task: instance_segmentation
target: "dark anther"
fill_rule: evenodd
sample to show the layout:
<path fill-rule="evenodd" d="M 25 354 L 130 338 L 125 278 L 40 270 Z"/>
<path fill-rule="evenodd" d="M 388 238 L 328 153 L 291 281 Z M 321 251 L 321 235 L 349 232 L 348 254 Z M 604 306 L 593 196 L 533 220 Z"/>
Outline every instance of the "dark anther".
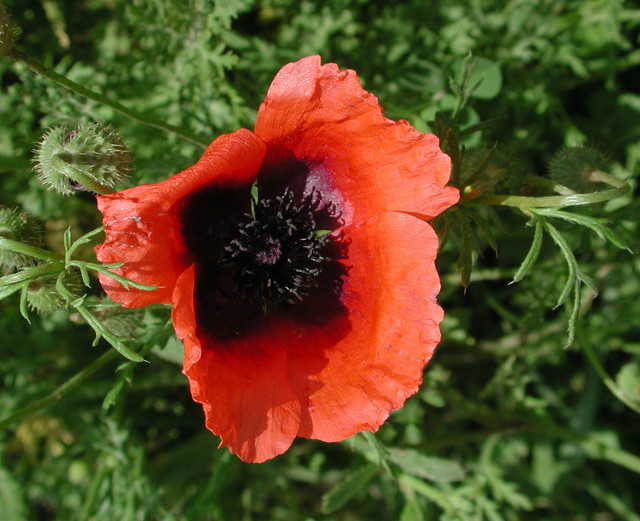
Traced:
<path fill-rule="evenodd" d="M 328 234 L 321 236 L 317 233 L 313 212 L 314 202 L 308 199 L 294 204 L 294 194 L 287 188 L 282 196 L 271 199 L 264 199 L 254 202 L 253 215 L 245 214 L 246 219 L 236 224 L 234 230 L 227 239 L 222 262 L 232 273 L 232 290 L 237 298 L 259 301 L 263 305 L 273 303 L 295 303 L 303 300 L 310 289 L 317 285 L 317 280 L 327 259 L 325 247 L 330 238 Z"/>

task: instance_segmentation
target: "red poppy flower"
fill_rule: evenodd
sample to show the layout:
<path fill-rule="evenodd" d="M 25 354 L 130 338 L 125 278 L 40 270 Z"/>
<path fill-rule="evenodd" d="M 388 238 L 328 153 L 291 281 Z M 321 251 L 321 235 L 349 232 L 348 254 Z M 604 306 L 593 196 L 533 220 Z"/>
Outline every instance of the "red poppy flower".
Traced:
<path fill-rule="evenodd" d="M 217 138 L 195 165 L 158 184 L 141 186 L 97 198 L 104 219 L 106 241 L 96 249 L 102 262 L 126 261 L 117 272 L 132 280 L 159 287 L 153 291 L 126 290 L 107 276 L 100 280 L 109 297 L 130 308 L 155 303 L 173 303 L 173 324 L 185 347 L 184 370 L 194 399 L 203 405 L 207 427 L 221 438 L 221 443 L 247 462 L 262 462 L 287 450 L 296 436 L 336 442 L 364 430 L 374 431 L 420 387 L 423 369 L 440 339 L 439 326 L 443 314 L 435 299 L 440 287 L 434 264 L 439 241 L 427 222 L 459 199 L 457 190 L 447 187 L 451 160 L 439 149 L 437 137 L 419 132 L 405 122 L 386 119 L 375 97 L 362 88 L 353 70 L 340 71 L 335 64 L 322 65 L 316 55 L 285 66 L 276 76 L 259 111 L 254 133 L 245 129 Z"/>

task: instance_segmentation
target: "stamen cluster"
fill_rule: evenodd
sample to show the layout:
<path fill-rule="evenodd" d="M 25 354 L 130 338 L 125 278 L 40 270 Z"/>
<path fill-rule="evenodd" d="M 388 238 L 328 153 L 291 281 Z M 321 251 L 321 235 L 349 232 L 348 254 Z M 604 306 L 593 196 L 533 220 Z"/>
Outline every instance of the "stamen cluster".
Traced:
<path fill-rule="evenodd" d="M 254 201 L 252 214 L 245 214 L 246 220 L 238 223 L 229 238 L 224 250 L 223 263 L 234 270 L 232 289 L 238 298 L 260 301 L 263 306 L 269 303 L 294 303 L 302 301 L 312 288 L 318 285 L 318 278 L 328 257 L 324 250 L 329 238 L 328 234 L 321 235 L 317 230 L 311 202 L 307 199 L 298 204 L 294 204 L 294 195 L 288 188 L 281 197 Z"/>

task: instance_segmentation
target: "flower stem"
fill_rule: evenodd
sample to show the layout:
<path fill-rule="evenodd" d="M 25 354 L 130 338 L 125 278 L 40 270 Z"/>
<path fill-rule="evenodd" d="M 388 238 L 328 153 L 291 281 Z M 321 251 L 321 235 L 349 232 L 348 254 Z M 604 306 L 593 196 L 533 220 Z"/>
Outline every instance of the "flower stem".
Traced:
<path fill-rule="evenodd" d="M 64 256 L 44 249 L 9 239 L 0 236 L 0 249 L 9 250 L 14 252 L 23 254 L 42 260 L 52 262 L 64 261 Z"/>
<path fill-rule="evenodd" d="M 604 202 L 627 193 L 629 189 L 626 187 L 585 194 L 576 194 L 552 196 L 544 196 L 534 197 L 507 195 L 482 195 L 477 197 L 468 203 L 468 205 L 480 205 L 478 204 L 512 206 L 522 208 L 563 207 L 597 203 Z"/>
<path fill-rule="evenodd" d="M 522 209 L 527 208 L 562 207 L 598 203 L 607 201 L 611 199 L 625 195 L 631 188 L 629 184 L 624 181 L 618 179 L 605 172 L 599 171 L 595 171 L 591 173 L 591 180 L 607 184 L 613 188 L 591 193 L 567 193 L 562 195 L 552 196 L 540 196 L 536 197 L 490 194 L 481 195 L 474 198 L 466 203 L 468 205 L 501 205 L 518 207 Z"/>
<path fill-rule="evenodd" d="M 7 55 L 22 64 L 34 72 L 42 75 L 68 90 L 104 104 L 125 115 L 134 120 L 148 125 L 174 134 L 187 141 L 206 148 L 207 144 L 196 137 L 191 135 L 182 129 L 148 117 L 141 114 L 128 108 L 116 101 L 110 99 L 101 94 L 87 88 L 48 68 L 15 48 Z"/>
<path fill-rule="evenodd" d="M 76 374 L 47 396 L 28 405 L 14 412 L 0 421 L 0 429 L 3 429 L 20 420 L 26 417 L 50 406 L 59 401 L 106 364 L 118 356 L 117 351 L 110 349 L 93 362 Z"/>

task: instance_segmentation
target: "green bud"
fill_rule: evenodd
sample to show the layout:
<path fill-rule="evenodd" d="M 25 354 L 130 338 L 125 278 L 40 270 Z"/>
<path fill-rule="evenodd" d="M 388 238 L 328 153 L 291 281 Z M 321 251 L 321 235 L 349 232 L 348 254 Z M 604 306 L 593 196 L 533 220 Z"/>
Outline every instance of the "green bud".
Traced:
<path fill-rule="evenodd" d="M 81 126 L 72 131 L 60 127 L 51 129 L 43 138 L 35 151 L 35 169 L 41 182 L 46 186 L 65 196 L 71 195 L 77 190 L 99 191 L 94 185 L 112 188 L 126 177 L 130 167 L 131 158 L 127 148 L 117 133 L 108 127 L 96 124 Z"/>
<path fill-rule="evenodd" d="M 34 280 L 28 285 L 26 299 L 30 308 L 38 312 L 51 312 L 60 309 L 64 309 L 67 305 L 66 300 L 57 292 L 56 285 L 58 274 L 50 276 L 44 277 Z M 76 271 L 71 271 L 64 276 L 63 283 L 73 296 L 79 296 L 81 291 L 82 286 L 80 278 Z"/>
<path fill-rule="evenodd" d="M 17 31 L 16 30 L 10 15 L 6 9 L 3 2 L 0 1 L 0 57 L 8 55 L 13 49 L 15 43 Z"/>
<path fill-rule="evenodd" d="M 144 319 L 145 313 L 142 308 L 124 308 L 119 305 L 115 305 L 112 301 L 106 298 L 102 299 L 94 297 L 87 297 L 84 302 L 91 311 L 111 332 L 117 336 L 127 338 L 133 337 Z M 74 313 L 70 315 L 70 320 L 75 323 L 86 323 L 86 320 L 78 313 Z"/>
<path fill-rule="evenodd" d="M 107 309 L 101 316 L 106 327 L 113 333 L 118 336 L 126 338 L 130 338 L 134 336 L 144 317 L 144 312 L 141 308 L 133 309 L 129 309 L 121 307 Z"/>
<path fill-rule="evenodd" d="M 13 208 L 0 207 L 0 237 L 7 239 L 24 243 L 34 246 L 41 246 L 43 242 L 43 234 L 42 229 L 38 221 L 34 218 Z M 34 259 L 29 256 L 4 249 L 0 249 L 0 267 L 7 269 L 19 268 L 36 264 Z"/>
<path fill-rule="evenodd" d="M 555 154 L 549 162 L 549 170 L 551 179 L 556 183 L 571 189 L 579 193 L 585 193 L 598 191 L 597 180 L 592 177 L 592 174 L 597 171 L 602 171 L 607 172 L 610 166 L 610 162 L 604 154 L 596 149 L 585 147 L 566 147 Z"/>

